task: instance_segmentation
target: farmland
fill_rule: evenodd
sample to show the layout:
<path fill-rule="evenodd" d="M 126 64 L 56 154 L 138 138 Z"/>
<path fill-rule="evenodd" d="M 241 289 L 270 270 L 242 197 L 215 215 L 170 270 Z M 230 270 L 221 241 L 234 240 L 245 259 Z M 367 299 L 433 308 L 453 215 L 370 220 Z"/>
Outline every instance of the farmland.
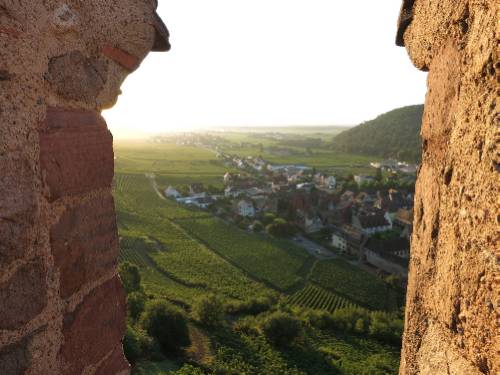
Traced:
<path fill-rule="evenodd" d="M 311 280 L 329 290 L 363 306 L 376 310 L 390 310 L 397 307 L 395 292 L 391 290 L 379 279 L 365 272 L 360 272 L 357 268 L 342 260 L 330 260 L 332 261 L 318 262 L 316 263 L 311 273 Z"/>
<path fill-rule="evenodd" d="M 142 142 L 116 146 L 116 169 L 114 192 L 122 260 L 138 266 L 144 290 L 149 299 L 162 299 L 181 307 L 188 315 L 200 298 L 209 294 L 216 294 L 226 306 L 236 306 L 253 301 L 276 301 L 270 306 L 266 306 L 260 316 L 247 315 L 228 309 L 226 314 L 233 314 L 221 328 L 203 330 L 196 328 L 214 348 L 211 363 L 206 364 L 214 373 L 283 374 L 395 374 L 398 363 L 398 349 L 355 334 L 338 332 L 331 334 L 307 326 L 300 345 L 282 351 L 271 345 L 259 331 L 259 321 L 272 311 L 318 310 L 331 312 L 348 307 L 358 306 L 376 309 L 393 309 L 394 304 L 386 285 L 380 280 L 343 261 L 318 261 L 288 240 L 273 238 L 265 234 L 251 233 L 213 216 L 209 212 L 186 207 L 160 196 L 154 188 L 155 181 L 161 186 L 198 182 L 222 185 L 222 176 L 227 169 L 218 163 L 213 152 L 192 147 Z M 159 358 L 157 362 L 143 359 L 134 370 L 134 374 L 165 374 L 182 367 L 182 360 L 174 358 Z M 234 327 L 252 326 L 249 332 Z"/>
<path fill-rule="evenodd" d="M 118 221 L 120 226 L 121 246 L 126 260 L 132 261 L 143 269 L 149 269 L 151 265 L 163 276 L 167 278 L 184 289 L 188 288 L 201 289 L 207 291 L 214 290 L 228 298 L 242 299 L 254 297 L 264 294 L 265 288 L 259 284 L 252 281 L 237 268 L 233 267 L 202 244 L 192 238 L 181 228 L 169 220 L 170 215 L 177 217 L 199 216 L 201 212 L 186 210 L 171 202 L 161 200 L 154 192 L 146 177 L 138 175 L 133 177 L 127 176 L 130 181 L 119 186 L 129 186 L 128 192 L 122 191 L 116 194 L 117 198 L 124 194 L 128 197 L 128 206 L 123 206 L 118 203 Z M 170 205 L 176 205 L 175 210 L 170 210 Z M 189 294 L 198 293 L 194 291 Z"/>
<path fill-rule="evenodd" d="M 244 270 L 255 277 L 270 284 L 276 288 L 283 291 L 291 287 L 302 279 L 298 272 L 308 257 L 304 251 L 284 242 L 269 238 L 263 239 L 240 230 L 216 218 L 208 219 L 183 220 L 178 223 L 191 234 L 208 245 L 216 252 L 236 266 Z"/>
<path fill-rule="evenodd" d="M 333 313 L 336 309 L 352 307 L 355 305 L 348 300 L 325 289 L 313 284 L 308 284 L 308 285 L 290 296 L 288 299 L 288 303 L 294 306 L 305 308 L 320 310 L 325 310 Z"/>

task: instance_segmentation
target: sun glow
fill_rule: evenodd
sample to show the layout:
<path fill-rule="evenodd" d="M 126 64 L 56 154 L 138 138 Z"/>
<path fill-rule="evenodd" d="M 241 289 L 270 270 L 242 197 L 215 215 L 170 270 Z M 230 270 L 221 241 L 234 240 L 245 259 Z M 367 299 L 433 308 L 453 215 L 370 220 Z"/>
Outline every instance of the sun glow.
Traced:
<path fill-rule="evenodd" d="M 160 0 L 159 12 L 170 29 L 172 50 L 165 54 L 151 53 L 138 71 L 128 78 L 122 88 L 123 94 L 114 108 L 104 113 L 116 138 L 130 138 L 171 131 L 187 131 L 199 128 L 215 127 L 281 125 L 338 125 L 355 124 L 397 107 L 424 102 L 426 74 L 417 71 L 411 64 L 404 49 L 396 47 L 394 43 L 400 0 L 348 2 L 333 2 L 329 0 L 211 0 Z"/>

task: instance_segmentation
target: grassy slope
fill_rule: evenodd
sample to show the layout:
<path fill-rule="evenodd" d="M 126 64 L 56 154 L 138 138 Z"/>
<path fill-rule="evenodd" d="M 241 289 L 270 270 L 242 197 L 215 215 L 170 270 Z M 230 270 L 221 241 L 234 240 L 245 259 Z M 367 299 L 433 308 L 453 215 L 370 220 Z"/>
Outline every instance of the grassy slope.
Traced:
<path fill-rule="evenodd" d="M 380 157 L 393 157 L 404 160 L 411 161 L 416 161 L 420 158 L 421 146 L 420 130 L 423 112 L 423 105 L 418 105 L 400 108 L 381 115 L 375 119 L 362 124 L 338 135 L 333 140 L 333 145 L 334 149 L 340 152 L 355 153 L 370 155 L 376 155 Z"/>

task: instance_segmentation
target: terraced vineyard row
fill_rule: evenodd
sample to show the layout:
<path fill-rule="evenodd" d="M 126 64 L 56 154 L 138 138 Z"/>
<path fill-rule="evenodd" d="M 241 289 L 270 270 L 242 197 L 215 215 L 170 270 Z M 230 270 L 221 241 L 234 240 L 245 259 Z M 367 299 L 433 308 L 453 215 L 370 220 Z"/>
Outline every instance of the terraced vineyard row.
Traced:
<path fill-rule="evenodd" d="M 235 226 L 228 224 L 217 218 L 199 219 L 178 221 L 177 223 L 192 236 L 200 241 L 231 263 L 254 277 L 265 282 L 282 291 L 286 290 L 302 280 L 301 270 L 304 263 L 308 261 L 309 257 L 303 250 L 296 247 L 292 244 L 269 238 L 262 238 L 242 231 Z"/>
<path fill-rule="evenodd" d="M 340 308 L 352 307 L 356 305 L 344 298 L 313 284 L 308 284 L 308 285 L 289 297 L 288 302 L 291 305 L 299 306 L 300 307 L 327 311 L 332 312 Z"/>
<path fill-rule="evenodd" d="M 345 297 L 362 306 L 375 310 L 392 310 L 397 308 L 397 299 L 396 292 L 388 287 L 382 280 L 366 272 L 362 272 L 356 267 L 341 259 L 336 259 L 328 261 L 317 262 L 314 266 L 311 272 L 311 281 L 334 293 Z"/>

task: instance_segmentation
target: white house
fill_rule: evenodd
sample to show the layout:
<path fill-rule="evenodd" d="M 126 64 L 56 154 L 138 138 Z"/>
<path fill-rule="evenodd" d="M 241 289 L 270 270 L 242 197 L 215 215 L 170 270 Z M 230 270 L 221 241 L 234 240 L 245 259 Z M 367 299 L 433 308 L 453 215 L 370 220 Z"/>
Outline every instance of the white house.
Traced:
<path fill-rule="evenodd" d="M 237 214 L 243 217 L 254 217 L 256 212 L 254 207 L 253 202 L 252 202 L 248 200 L 240 200 L 236 205 L 236 210 Z"/>
<path fill-rule="evenodd" d="M 243 191 L 235 187 L 229 187 L 225 189 L 224 193 L 225 197 L 230 198 L 235 198 L 243 194 Z"/>
<path fill-rule="evenodd" d="M 347 235 L 343 232 L 339 230 L 337 230 L 333 232 L 332 237 L 332 246 L 335 248 L 339 249 L 343 252 L 347 252 Z"/>
<path fill-rule="evenodd" d="M 336 186 L 336 178 L 333 176 L 329 176 L 324 179 L 324 185 L 331 189 L 334 189 Z"/>
<path fill-rule="evenodd" d="M 384 232 L 392 229 L 392 221 L 387 213 L 383 214 L 379 214 L 361 215 L 357 215 L 353 216 L 353 226 L 359 229 L 363 233 L 367 235 L 372 235 L 376 233 Z"/>
<path fill-rule="evenodd" d="M 166 197 L 168 198 L 172 198 L 176 199 L 181 197 L 181 195 L 176 189 L 171 186 L 167 186 L 169 187 L 164 191 Z"/>

